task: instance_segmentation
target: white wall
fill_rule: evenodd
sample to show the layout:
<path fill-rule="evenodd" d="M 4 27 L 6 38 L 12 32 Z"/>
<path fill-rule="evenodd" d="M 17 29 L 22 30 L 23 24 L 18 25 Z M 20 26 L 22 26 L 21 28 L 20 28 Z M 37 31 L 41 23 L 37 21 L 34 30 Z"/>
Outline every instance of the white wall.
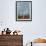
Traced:
<path fill-rule="evenodd" d="M 16 14 L 15 16 L 16 12 L 15 10 L 16 10 L 15 4 L 16 6 L 15 1 L 16 0 L 0 0 L 0 30 L 2 30 L 4 28 L 8 27 L 13 31 L 16 29 L 20 29 L 23 33 L 23 38 L 24 44 L 28 41 L 29 41 L 37 37 L 46 37 L 46 0 L 32 0 L 32 21 L 26 22 L 16 22 L 16 16 L 15 18 Z M 44 35 L 44 33 L 45 33 L 45 34 Z"/>
<path fill-rule="evenodd" d="M 19 29 L 23 32 L 24 36 L 23 34 L 24 41 L 23 39 L 24 43 L 30 39 L 31 38 L 26 36 L 30 35 L 31 25 L 32 27 L 32 22 L 16 22 L 15 18 L 16 19 L 15 15 L 16 17 L 15 13 L 16 15 L 15 9 L 16 11 L 16 7 L 14 6 L 16 6 L 15 2 L 17 1 L 14 0 L 0 0 L 0 27 L 1 29 L 0 30 L 2 30 L 2 28 L 7 28 L 8 27 L 13 31 L 16 29 L 20 30 Z"/>
<path fill-rule="evenodd" d="M 32 12 L 33 10 L 32 17 L 33 17 L 32 21 L 33 19 L 32 24 L 32 32 L 36 32 L 33 34 L 32 33 L 32 38 L 36 37 L 34 38 L 39 37 L 46 37 L 46 0 L 33 0 L 32 3 L 33 3 L 32 6 Z M 34 34 L 35 34 L 35 35 L 34 36 Z"/>

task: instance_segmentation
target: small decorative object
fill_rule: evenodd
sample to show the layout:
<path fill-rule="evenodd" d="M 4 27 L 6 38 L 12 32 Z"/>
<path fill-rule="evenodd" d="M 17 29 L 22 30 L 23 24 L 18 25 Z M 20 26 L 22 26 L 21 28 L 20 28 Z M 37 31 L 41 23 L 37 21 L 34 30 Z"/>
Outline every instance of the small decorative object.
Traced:
<path fill-rule="evenodd" d="M 32 21 L 32 1 L 16 1 L 16 21 Z"/>
<path fill-rule="evenodd" d="M 2 30 L 2 35 L 6 35 L 6 33 L 5 28 L 3 32 Z"/>
<path fill-rule="evenodd" d="M 26 46 L 32 46 L 32 42 L 28 42 L 30 43 L 26 43 Z"/>
<path fill-rule="evenodd" d="M 13 33 L 13 35 L 22 35 L 21 31 L 19 30 L 15 30 Z"/>
<path fill-rule="evenodd" d="M 22 35 L 22 33 L 19 29 L 18 31 L 18 35 Z"/>
<path fill-rule="evenodd" d="M 13 35 L 18 35 L 17 31 L 15 30 L 13 33 Z"/>
<path fill-rule="evenodd" d="M 7 28 L 6 33 L 6 35 L 10 35 L 11 31 L 11 30 L 8 29 L 10 28 Z"/>

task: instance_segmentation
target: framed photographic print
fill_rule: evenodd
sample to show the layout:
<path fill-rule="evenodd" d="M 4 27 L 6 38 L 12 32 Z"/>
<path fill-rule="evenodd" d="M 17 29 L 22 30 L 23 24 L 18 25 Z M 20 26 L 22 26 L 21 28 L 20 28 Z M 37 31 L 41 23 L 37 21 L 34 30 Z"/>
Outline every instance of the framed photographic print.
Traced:
<path fill-rule="evenodd" d="M 32 1 L 16 1 L 16 21 L 32 21 Z"/>

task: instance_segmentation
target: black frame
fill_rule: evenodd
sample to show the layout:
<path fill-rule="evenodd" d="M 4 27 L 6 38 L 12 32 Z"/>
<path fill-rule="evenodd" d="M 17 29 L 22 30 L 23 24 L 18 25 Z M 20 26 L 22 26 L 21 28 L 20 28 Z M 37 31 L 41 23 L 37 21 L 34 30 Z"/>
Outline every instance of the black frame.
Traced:
<path fill-rule="evenodd" d="M 32 21 L 32 1 L 16 1 L 16 21 Z M 31 2 L 31 16 L 30 20 L 17 20 L 17 2 Z"/>

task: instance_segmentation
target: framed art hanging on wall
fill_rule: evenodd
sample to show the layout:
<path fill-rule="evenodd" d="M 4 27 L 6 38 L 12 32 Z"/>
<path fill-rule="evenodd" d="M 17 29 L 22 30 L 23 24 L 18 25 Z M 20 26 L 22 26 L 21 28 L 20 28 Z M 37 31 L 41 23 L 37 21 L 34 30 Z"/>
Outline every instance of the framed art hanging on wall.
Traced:
<path fill-rule="evenodd" d="M 32 21 L 32 1 L 16 1 L 16 21 Z"/>

